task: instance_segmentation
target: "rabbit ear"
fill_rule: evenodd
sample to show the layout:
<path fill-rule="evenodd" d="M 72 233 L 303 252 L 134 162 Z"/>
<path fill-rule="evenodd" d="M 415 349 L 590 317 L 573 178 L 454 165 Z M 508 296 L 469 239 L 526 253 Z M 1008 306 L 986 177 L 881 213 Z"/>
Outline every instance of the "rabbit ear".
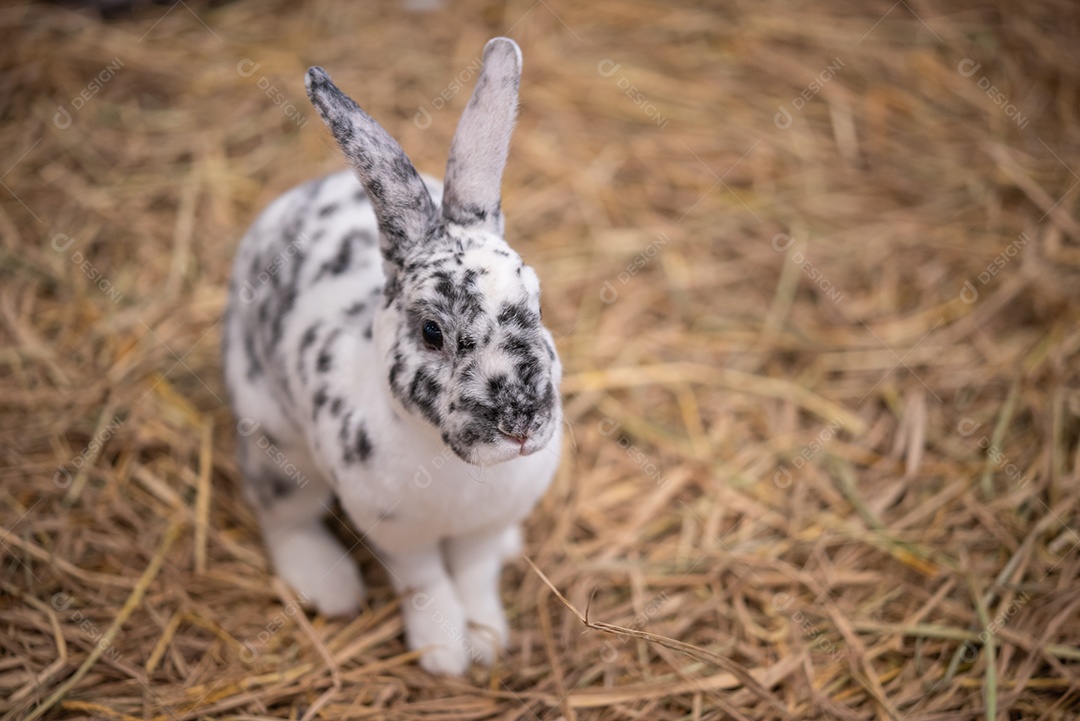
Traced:
<path fill-rule="evenodd" d="M 500 187 L 517 110 L 518 92 L 522 64 L 521 53 L 517 44 L 509 38 L 499 37 L 489 41 L 485 47 L 482 69 L 472 96 L 462 116 L 451 145 L 446 174 L 442 216 L 449 222 L 464 226 L 484 226 L 496 232 L 501 232 L 500 209 Z"/>
<path fill-rule="evenodd" d="M 389 262 L 399 266 L 410 251 L 436 230 L 439 224 L 438 212 L 423 181 L 397 141 L 351 99 L 335 86 L 325 71 L 319 67 L 312 67 L 307 72 L 305 83 L 310 100 L 344 152 L 348 161 L 373 203 L 382 237 L 382 255 Z"/>

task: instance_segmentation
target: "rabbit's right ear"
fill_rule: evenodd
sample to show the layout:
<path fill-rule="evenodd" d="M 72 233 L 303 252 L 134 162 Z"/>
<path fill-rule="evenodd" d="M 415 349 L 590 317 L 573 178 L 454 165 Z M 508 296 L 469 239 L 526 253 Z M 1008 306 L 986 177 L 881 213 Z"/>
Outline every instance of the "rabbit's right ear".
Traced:
<path fill-rule="evenodd" d="M 380 230 L 382 256 L 387 261 L 401 268 L 405 256 L 440 228 L 439 214 L 423 181 L 397 141 L 351 99 L 335 86 L 325 71 L 319 67 L 312 67 L 307 72 L 305 83 L 310 100 L 344 152 L 350 165 L 373 203 Z"/>
<path fill-rule="evenodd" d="M 467 227 L 480 226 L 501 233 L 501 181 L 507 158 L 511 136 L 517 112 L 518 94 L 522 65 L 521 51 L 514 41 L 504 36 L 489 40 L 484 50 L 482 69 L 472 96 L 462 116 L 452 142 L 447 166 L 443 204 L 443 215 L 448 222 Z"/>

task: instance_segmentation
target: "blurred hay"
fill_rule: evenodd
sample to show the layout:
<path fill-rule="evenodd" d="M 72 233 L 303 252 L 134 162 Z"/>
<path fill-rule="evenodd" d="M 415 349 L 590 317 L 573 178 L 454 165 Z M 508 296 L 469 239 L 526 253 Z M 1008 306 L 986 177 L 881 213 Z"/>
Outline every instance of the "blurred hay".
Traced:
<path fill-rule="evenodd" d="M 780 719 L 1073 719 L 1080 713 L 1080 415 L 1079 34 L 1073 3 L 872 3 L 585 4 L 457 2 L 423 13 L 399 3 L 184 3 L 139 8 L 107 24 L 91 12 L 33 4 L 0 9 L 4 164 L 0 187 L 0 718 Z M 528 524 L 527 564 L 509 567 L 503 584 L 515 637 L 501 665 L 459 680 L 426 677 L 403 647 L 396 600 L 373 558 L 360 554 L 372 593 L 369 610 L 350 622 L 306 616 L 269 572 L 252 516 L 240 499 L 217 351 L 228 264 L 247 222 L 280 191 L 340 164 L 302 93 L 303 69 L 318 62 L 398 137 L 421 169 L 438 174 L 471 82 L 467 69 L 489 36 L 509 32 L 525 50 L 522 112 L 505 183 L 509 236 L 544 279 L 546 313 L 566 364 L 565 401 L 573 436 L 557 481 Z"/>

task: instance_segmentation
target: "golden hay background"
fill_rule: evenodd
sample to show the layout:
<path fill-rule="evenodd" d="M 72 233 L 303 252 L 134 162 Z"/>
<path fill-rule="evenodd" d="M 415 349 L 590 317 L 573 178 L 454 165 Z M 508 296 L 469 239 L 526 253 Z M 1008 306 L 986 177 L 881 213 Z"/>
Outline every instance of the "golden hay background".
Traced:
<path fill-rule="evenodd" d="M 402 2 L 243 2 L 148 5 L 106 23 L 93 12 L 36 4 L 1 9 L 0 174 L 0 718 L 764 719 L 1069 719 L 1080 713 L 1080 373 L 1080 227 L 1079 20 L 1072 2 L 677 3 L 453 2 L 423 13 Z M 588 620 L 679 640 L 689 647 L 587 628 L 524 561 L 510 565 L 503 583 L 515 636 L 503 664 L 458 680 L 426 677 L 403 648 L 396 601 L 380 568 L 346 525 L 337 529 L 366 569 L 371 608 L 351 622 L 306 615 L 270 573 L 251 512 L 241 502 L 217 353 L 227 271 L 239 237 L 259 209 L 290 186 L 341 165 L 301 88 L 306 66 L 319 64 L 399 139 L 420 169 L 440 175 L 451 135 L 472 86 L 469 68 L 490 36 L 506 33 L 520 41 L 525 59 L 521 115 L 504 184 L 509 238 L 543 278 L 545 310 L 566 366 L 565 402 L 572 435 L 558 479 L 528 523 L 527 556 Z"/>

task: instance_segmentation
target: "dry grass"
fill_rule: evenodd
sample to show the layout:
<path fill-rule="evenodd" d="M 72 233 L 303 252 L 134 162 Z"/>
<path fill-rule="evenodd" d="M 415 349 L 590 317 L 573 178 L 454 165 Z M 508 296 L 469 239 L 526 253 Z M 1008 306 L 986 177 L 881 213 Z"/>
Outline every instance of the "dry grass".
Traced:
<path fill-rule="evenodd" d="M 0 9 L 4 164 L 0 197 L 0 717 L 12 718 L 764 719 L 1069 719 L 1080 713 L 1080 311 L 1080 224 L 1078 220 L 1080 20 L 1072 2 L 726 3 L 722 6 L 460 1 L 429 13 L 410 13 L 400 1 L 149 6 L 108 24 L 89 14 L 40 4 Z M 240 501 L 217 350 L 227 270 L 238 239 L 258 208 L 295 183 L 340 165 L 302 91 L 302 71 L 318 62 L 400 139 L 420 168 L 438 174 L 470 82 L 439 110 L 436 100 L 494 34 L 514 35 L 526 53 L 522 114 L 505 183 L 510 237 L 544 279 L 546 315 L 566 363 L 565 403 L 573 434 L 558 479 L 528 524 L 528 558 L 507 570 L 504 588 L 515 636 L 502 666 L 455 681 L 423 675 L 403 647 L 396 601 L 377 562 L 357 548 L 372 590 L 370 609 L 350 623 L 306 615 L 268 570 L 251 512 Z"/>

